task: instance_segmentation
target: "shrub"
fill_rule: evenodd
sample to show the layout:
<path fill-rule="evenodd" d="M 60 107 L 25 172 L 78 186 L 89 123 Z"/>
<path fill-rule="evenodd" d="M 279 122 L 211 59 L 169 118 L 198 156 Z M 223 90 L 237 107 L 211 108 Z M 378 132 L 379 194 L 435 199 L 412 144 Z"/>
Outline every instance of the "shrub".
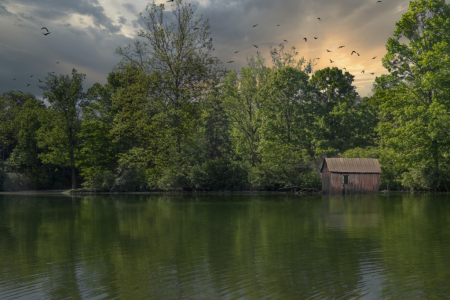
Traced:
<path fill-rule="evenodd" d="M 200 165 L 197 165 L 192 168 L 190 174 L 190 180 L 194 189 L 207 190 L 240 190 L 244 189 L 248 186 L 247 173 L 243 166 L 241 166 L 240 162 L 233 162 L 220 158 L 216 158 L 207 160 Z"/>

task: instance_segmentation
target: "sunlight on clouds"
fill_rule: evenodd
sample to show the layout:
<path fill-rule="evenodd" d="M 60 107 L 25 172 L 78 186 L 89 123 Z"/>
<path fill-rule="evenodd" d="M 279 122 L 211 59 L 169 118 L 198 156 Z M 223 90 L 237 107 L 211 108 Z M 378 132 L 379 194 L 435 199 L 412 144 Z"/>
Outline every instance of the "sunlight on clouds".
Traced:
<path fill-rule="evenodd" d="M 406 12 L 407 8 L 408 9 L 409 4 L 410 3 L 407 2 L 403 3 L 397 6 L 397 8 L 395 12 L 397 13 L 402 12 Z"/>

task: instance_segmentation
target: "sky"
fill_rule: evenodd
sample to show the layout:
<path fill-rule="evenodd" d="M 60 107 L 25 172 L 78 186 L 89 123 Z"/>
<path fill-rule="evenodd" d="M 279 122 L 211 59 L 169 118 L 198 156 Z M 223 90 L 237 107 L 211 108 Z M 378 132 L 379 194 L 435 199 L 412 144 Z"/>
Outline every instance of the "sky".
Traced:
<path fill-rule="evenodd" d="M 388 72 L 382 65 L 381 60 L 386 53 L 385 46 L 389 37 L 393 36 L 396 24 L 408 10 L 409 0 L 383 0 L 379 3 L 375 0 L 241 0 L 201 0 L 188 2 L 195 6 L 195 15 L 209 21 L 214 50 L 212 54 L 220 59 L 229 70 L 238 70 L 247 65 L 246 57 L 256 56 L 257 49 L 266 60 L 266 66 L 272 66 L 269 50 L 271 46 L 279 49 L 279 43 L 285 43 L 285 52 L 295 45 L 298 59 L 302 57 L 306 59 L 320 58 L 313 70 L 336 66 L 340 68 L 344 67 L 355 76 L 354 86 L 361 97 L 372 95 L 372 87 L 375 77 Z M 32 93 L 41 100 L 43 91 L 36 85 L 52 71 L 56 74 L 70 74 L 72 68 L 87 75 L 83 85 L 84 92 L 95 83 L 105 84 L 108 74 L 123 57 L 114 53 L 117 47 L 132 44 L 137 40 L 146 41 L 137 36 L 137 31 L 147 29 L 139 13 L 146 15 L 145 7 L 153 2 L 139 0 L 0 0 L 0 94 L 12 90 Z M 161 0 L 155 4 L 165 3 L 165 9 L 170 17 L 172 11 L 171 4 Z M 47 36 L 42 35 L 44 25 L 50 32 Z M 361 55 L 350 54 L 354 50 Z M 231 59 L 235 63 L 228 64 Z"/>

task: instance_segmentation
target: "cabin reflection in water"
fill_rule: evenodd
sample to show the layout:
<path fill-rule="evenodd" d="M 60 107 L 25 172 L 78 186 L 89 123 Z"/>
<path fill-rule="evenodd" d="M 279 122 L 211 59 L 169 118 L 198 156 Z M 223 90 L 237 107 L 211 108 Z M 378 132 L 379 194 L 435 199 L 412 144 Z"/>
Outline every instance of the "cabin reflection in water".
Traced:
<path fill-rule="evenodd" d="M 323 162 L 320 170 L 322 174 L 322 194 L 329 196 L 356 194 L 367 194 L 379 192 L 381 169 L 378 159 L 358 158 L 325 158 Z"/>

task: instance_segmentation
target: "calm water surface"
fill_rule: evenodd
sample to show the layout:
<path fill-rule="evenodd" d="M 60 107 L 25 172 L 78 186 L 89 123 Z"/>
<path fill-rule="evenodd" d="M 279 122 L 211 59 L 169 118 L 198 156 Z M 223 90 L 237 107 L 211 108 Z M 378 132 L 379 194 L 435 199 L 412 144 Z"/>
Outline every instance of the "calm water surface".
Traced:
<path fill-rule="evenodd" d="M 290 195 L 104 195 L 71 197 L 59 195 L 0 195 L 0 299 L 450 299 L 450 197 L 443 195 L 423 194 L 307 198 Z"/>

